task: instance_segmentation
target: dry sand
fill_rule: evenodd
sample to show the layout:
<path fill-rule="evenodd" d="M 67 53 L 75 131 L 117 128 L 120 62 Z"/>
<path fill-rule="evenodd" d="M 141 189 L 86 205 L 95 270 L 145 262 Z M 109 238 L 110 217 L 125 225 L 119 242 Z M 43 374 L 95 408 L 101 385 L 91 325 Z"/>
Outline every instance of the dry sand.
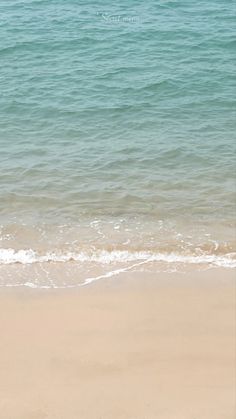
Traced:
<path fill-rule="evenodd" d="M 103 282 L 73 291 L 43 292 L 27 290 L 23 291 L 0 291 L 0 419 L 7 419 L 205 419 L 232 419 L 236 417 L 235 401 L 236 397 L 235 322 L 235 271 L 214 269 L 210 272 L 194 273 L 186 275 L 166 274 L 140 279 L 137 274 L 124 275 L 110 282 Z"/>

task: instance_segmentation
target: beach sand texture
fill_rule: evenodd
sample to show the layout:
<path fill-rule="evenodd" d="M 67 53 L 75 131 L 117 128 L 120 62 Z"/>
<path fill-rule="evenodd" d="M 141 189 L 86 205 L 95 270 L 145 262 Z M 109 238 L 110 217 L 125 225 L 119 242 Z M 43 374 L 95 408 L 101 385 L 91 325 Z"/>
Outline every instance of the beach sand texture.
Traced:
<path fill-rule="evenodd" d="M 117 281 L 100 283 L 77 290 L 51 292 L 23 290 L 16 293 L 1 291 L 0 342 L 0 419 L 205 419 L 235 419 L 235 364 L 235 322 L 235 273 L 231 270 L 213 269 L 209 271 L 185 275 L 175 274 L 161 274 L 144 278 L 125 273 Z"/>

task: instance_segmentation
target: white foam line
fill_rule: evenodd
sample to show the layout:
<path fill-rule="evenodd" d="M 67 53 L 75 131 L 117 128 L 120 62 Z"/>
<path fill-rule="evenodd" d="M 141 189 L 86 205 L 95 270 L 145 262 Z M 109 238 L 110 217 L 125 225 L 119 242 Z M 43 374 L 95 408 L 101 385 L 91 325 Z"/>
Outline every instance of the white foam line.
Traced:
<path fill-rule="evenodd" d="M 106 264 L 116 263 L 120 262 L 125 263 L 139 260 L 144 261 L 156 262 L 173 263 L 210 264 L 217 266 L 227 267 L 232 268 L 236 267 L 236 260 L 234 259 L 235 253 L 228 254 L 220 256 L 207 254 L 195 255 L 186 255 L 173 253 L 152 253 L 149 251 L 130 252 L 125 250 L 116 250 L 109 252 L 105 250 L 101 250 L 93 253 L 85 252 L 76 253 L 74 252 L 68 252 L 64 254 L 53 252 L 49 252 L 44 255 L 40 255 L 31 249 L 24 249 L 17 251 L 11 248 L 5 249 L 0 249 L 0 265 L 8 265 L 17 263 L 25 265 L 37 263 L 58 262 L 69 262 L 71 261 L 84 263 L 89 262 L 93 263 Z"/>
<path fill-rule="evenodd" d="M 80 286 L 85 286 L 100 279 L 103 279 L 118 275 L 118 274 L 126 272 L 130 270 L 135 267 L 148 263 L 151 260 L 147 260 L 145 261 L 144 261 L 137 263 L 125 268 L 121 268 L 96 277 L 92 277 L 88 278 L 81 284 L 78 285 Z"/>

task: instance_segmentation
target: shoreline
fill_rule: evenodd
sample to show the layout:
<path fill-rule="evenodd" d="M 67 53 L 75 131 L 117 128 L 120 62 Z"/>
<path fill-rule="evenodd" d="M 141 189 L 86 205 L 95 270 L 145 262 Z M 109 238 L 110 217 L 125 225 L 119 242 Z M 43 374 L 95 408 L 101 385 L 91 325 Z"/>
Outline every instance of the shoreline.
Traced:
<path fill-rule="evenodd" d="M 0 417 L 6 419 L 101 419 L 158 419 L 223 419 L 233 419 L 236 411 L 235 391 L 236 387 L 235 367 L 236 331 L 236 294 L 235 271 L 215 269 L 210 272 L 194 272 L 186 274 L 154 274 L 144 278 L 142 273 L 126 273 L 117 280 L 97 282 L 88 287 L 70 290 L 6 290 L 0 292 L 1 313 L 0 322 L 1 333 L 0 352 Z"/>
<path fill-rule="evenodd" d="M 193 276 L 208 278 L 208 277 L 224 275 L 231 276 L 230 272 L 235 272 L 234 265 L 222 267 L 209 262 L 208 264 L 194 263 L 185 263 L 180 264 L 172 262 L 168 264 L 163 262 L 155 263 L 157 262 L 148 259 L 119 263 L 120 264 L 104 263 L 94 263 L 91 265 L 73 261 L 63 262 L 55 262 L 20 264 L 21 263 L 5 264 L 0 265 L 0 292 L 5 289 L 18 290 L 25 289 L 48 290 L 64 290 L 69 289 L 74 290 L 89 286 L 92 284 L 101 283 L 119 282 L 128 275 L 128 277 L 142 278 L 146 278 L 150 281 L 163 278 L 170 279 L 175 275 L 182 280 L 188 276 Z"/>

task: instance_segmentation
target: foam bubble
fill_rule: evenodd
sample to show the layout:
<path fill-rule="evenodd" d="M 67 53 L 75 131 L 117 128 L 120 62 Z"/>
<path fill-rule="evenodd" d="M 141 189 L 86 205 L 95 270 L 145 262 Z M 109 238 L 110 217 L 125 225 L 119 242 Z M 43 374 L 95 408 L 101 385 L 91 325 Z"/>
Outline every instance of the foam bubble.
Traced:
<path fill-rule="evenodd" d="M 94 252 L 85 252 L 83 251 L 78 253 L 72 252 L 61 253 L 59 252 L 48 252 L 43 255 L 39 254 L 32 249 L 27 249 L 15 250 L 11 248 L 5 249 L 0 247 L 0 264 L 6 265 L 18 263 L 21 264 L 28 264 L 52 262 L 66 263 L 71 261 L 85 263 L 111 264 L 120 263 L 124 263 L 140 261 L 169 263 L 194 264 L 208 264 L 216 266 L 232 268 L 236 267 L 236 253 L 230 253 L 223 255 L 208 254 L 204 253 L 200 255 L 191 254 L 169 253 L 154 253 L 146 251 L 140 251 L 132 252 L 124 250 L 116 250 L 110 251 L 102 250 Z"/>

